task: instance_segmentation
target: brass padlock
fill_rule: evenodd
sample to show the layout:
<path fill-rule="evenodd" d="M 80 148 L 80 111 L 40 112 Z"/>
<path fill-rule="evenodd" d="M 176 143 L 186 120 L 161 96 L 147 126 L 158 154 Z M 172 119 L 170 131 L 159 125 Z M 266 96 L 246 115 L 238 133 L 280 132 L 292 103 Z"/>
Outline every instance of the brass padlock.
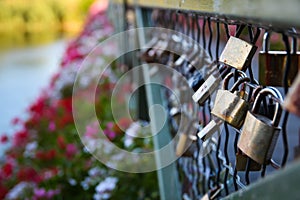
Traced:
<path fill-rule="evenodd" d="M 226 65 L 233 67 L 239 70 L 245 70 L 245 67 L 249 65 L 257 49 L 257 47 L 241 39 L 231 36 L 226 44 L 226 45 L 222 53 L 221 53 L 219 61 L 225 64 Z"/>
<path fill-rule="evenodd" d="M 300 81 L 300 71 L 299 71 L 297 76 L 292 85 L 284 101 L 283 106 L 285 109 L 294 114 L 300 117 Z"/>
<path fill-rule="evenodd" d="M 281 129 L 278 125 L 281 117 L 281 112 L 282 110 L 280 105 L 282 101 L 282 98 L 280 94 L 276 89 L 264 88 L 259 93 L 256 98 L 251 111 L 248 111 L 244 124 L 241 135 L 238 142 L 238 148 L 253 160 L 260 164 L 267 164 L 271 159 L 277 140 L 279 133 Z M 263 115 L 257 114 L 262 100 L 266 95 L 270 95 L 274 97 L 279 101 L 276 104 L 276 108 L 274 116 L 272 120 Z"/>
<path fill-rule="evenodd" d="M 287 51 L 269 51 L 269 41 L 271 36 L 271 32 L 265 32 L 264 37 L 262 51 L 259 52 L 259 81 L 261 85 L 266 86 L 283 86 L 284 74 L 287 58 Z M 291 66 L 289 70 L 288 79 L 289 87 L 295 78 L 299 68 L 300 68 L 300 52 L 297 52 L 297 41 L 294 37 L 293 42 L 293 46 L 294 48 L 290 55 L 291 55 Z"/>
<path fill-rule="evenodd" d="M 240 129 L 243 124 L 246 115 L 249 108 L 249 106 L 248 102 L 241 97 L 240 94 L 234 93 L 242 83 L 248 82 L 251 80 L 244 74 L 242 74 L 242 78 L 239 79 L 233 86 L 230 90 L 227 90 L 229 79 L 234 76 L 233 72 L 231 72 L 224 78 L 223 87 L 217 91 L 217 93 L 214 105 L 211 114 L 223 120 L 232 126 L 238 129 Z"/>
<path fill-rule="evenodd" d="M 235 167 L 237 171 L 245 171 L 246 169 L 247 163 L 249 158 L 251 160 L 250 163 L 249 170 L 252 171 L 260 171 L 261 169 L 261 164 L 258 163 L 253 160 L 252 160 L 246 155 L 239 150 L 236 154 L 236 160 Z"/>
<path fill-rule="evenodd" d="M 213 93 L 218 87 L 220 83 L 221 79 L 221 77 L 218 71 L 216 70 L 213 72 L 212 72 L 201 86 L 194 94 L 192 97 L 194 101 L 194 102 L 199 103 L 200 106 L 203 106 L 206 100 L 207 100 L 211 93 Z"/>
<path fill-rule="evenodd" d="M 197 135 L 201 140 L 205 141 L 210 138 L 211 138 L 212 135 L 217 131 L 218 131 L 223 122 L 223 121 L 218 119 L 214 119 L 212 120 L 203 128 L 197 133 Z"/>

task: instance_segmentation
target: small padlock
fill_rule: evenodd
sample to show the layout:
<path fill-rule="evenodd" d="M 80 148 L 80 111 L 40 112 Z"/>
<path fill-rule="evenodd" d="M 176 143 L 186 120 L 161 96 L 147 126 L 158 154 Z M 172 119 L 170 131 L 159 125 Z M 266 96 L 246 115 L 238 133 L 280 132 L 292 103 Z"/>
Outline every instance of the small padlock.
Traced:
<path fill-rule="evenodd" d="M 249 158 L 251 160 L 250 163 L 249 170 L 252 171 L 260 171 L 261 169 L 261 164 L 258 163 L 253 160 L 252 160 L 246 155 L 239 150 L 236 154 L 236 160 L 235 167 L 237 171 L 245 171 L 246 169 L 247 163 Z"/>
<path fill-rule="evenodd" d="M 238 144 L 239 149 L 243 152 L 249 157 L 253 160 L 260 164 L 267 164 L 271 159 L 277 140 L 279 133 L 281 129 L 278 125 L 280 120 L 282 110 L 280 105 L 282 100 L 280 93 L 275 91 L 275 89 L 265 88 L 259 92 L 256 98 L 251 111 L 248 111 L 244 124 L 241 135 L 239 139 Z M 263 115 L 257 114 L 263 97 L 267 95 L 270 95 L 277 98 L 278 102 L 276 103 L 276 107 L 275 114 L 272 120 Z"/>
<path fill-rule="evenodd" d="M 185 125 L 183 132 L 179 135 L 179 139 L 176 148 L 176 156 L 192 156 L 195 151 L 195 143 L 193 146 L 193 142 L 197 140 L 197 138 L 194 134 L 193 132 L 193 128 L 195 128 L 196 130 L 195 123 L 196 125 L 196 120 L 193 119 L 193 120 L 188 119 L 187 116 L 183 115 L 183 125 Z M 187 120 L 190 120 L 188 123 Z"/>
<path fill-rule="evenodd" d="M 239 70 L 245 70 L 245 67 L 249 65 L 257 49 L 257 47 L 245 41 L 235 37 L 231 36 L 226 44 L 226 45 L 220 57 L 219 61 L 225 64 L 226 65 L 233 67 Z"/>
<path fill-rule="evenodd" d="M 211 138 L 212 135 L 217 131 L 218 131 L 223 122 L 222 120 L 218 119 L 214 119 L 212 120 L 203 128 L 197 133 L 197 135 L 201 140 L 206 141 L 207 139 Z"/>
<path fill-rule="evenodd" d="M 287 58 L 287 51 L 269 51 L 269 42 L 271 33 L 269 32 L 264 33 L 263 48 L 259 53 L 259 81 L 261 85 L 266 86 L 283 86 L 284 74 Z M 288 80 L 289 87 L 295 78 L 297 73 L 300 68 L 300 52 L 297 52 L 297 39 L 293 38 L 293 50 L 290 55 L 291 57 L 291 66 L 289 70 Z"/>
<path fill-rule="evenodd" d="M 192 97 L 194 101 L 194 102 L 199 103 L 200 106 L 204 105 L 205 101 L 207 100 L 211 93 L 213 93 L 218 87 L 220 83 L 221 79 L 221 77 L 218 71 L 217 70 L 213 72 L 212 72 L 201 86 L 194 94 Z"/>
<path fill-rule="evenodd" d="M 249 82 L 251 80 L 247 77 L 242 77 L 246 75 L 244 75 L 236 82 L 230 90 L 231 91 L 227 90 L 228 84 L 230 78 L 233 77 L 233 73 L 231 72 L 224 78 L 223 87 L 217 91 L 217 93 L 214 105 L 211 114 L 223 120 L 232 126 L 238 129 L 240 129 L 243 124 L 246 115 L 249 108 L 249 105 L 247 101 L 243 99 L 244 98 L 240 96 L 241 94 L 234 93 L 232 92 L 236 91 L 241 83 Z"/>
<path fill-rule="evenodd" d="M 297 76 L 292 85 L 284 101 L 283 106 L 285 109 L 294 114 L 300 117 L 300 81 L 300 71 L 299 71 Z"/>

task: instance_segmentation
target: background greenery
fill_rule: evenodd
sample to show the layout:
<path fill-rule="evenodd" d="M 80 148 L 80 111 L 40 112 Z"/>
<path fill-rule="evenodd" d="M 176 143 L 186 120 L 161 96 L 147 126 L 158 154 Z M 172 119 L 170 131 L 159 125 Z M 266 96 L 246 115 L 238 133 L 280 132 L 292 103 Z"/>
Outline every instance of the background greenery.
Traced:
<path fill-rule="evenodd" d="M 62 37 L 63 35 L 70 36 L 76 35 L 79 31 L 87 14 L 89 8 L 94 0 L 0 0 L 0 48 L 11 46 L 22 46 L 30 44 L 38 44 L 53 41 L 54 39 Z"/>

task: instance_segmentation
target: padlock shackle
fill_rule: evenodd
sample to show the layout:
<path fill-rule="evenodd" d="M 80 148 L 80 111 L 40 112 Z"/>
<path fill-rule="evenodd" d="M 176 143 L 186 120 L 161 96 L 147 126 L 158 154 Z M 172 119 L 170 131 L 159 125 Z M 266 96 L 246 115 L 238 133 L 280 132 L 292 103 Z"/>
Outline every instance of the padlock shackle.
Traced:
<path fill-rule="evenodd" d="M 228 90 L 228 88 L 229 80 L 234 76 L 234 72 L 231 72 L 227 74 L 224 79 L 222 87 L 224 90 Z M 244 78 L 248 76 L 243 72 L 239 70 L 237 70 L 237 71 L 241 78 Z"/>
<path fill-rule="evenodd" d="M 238 81 L 234 84 L 230 90 L 232 92 L 236 91 L 241 84 L 246 82 L 250 82 L 252 80 L 248 77 L 245 77 L 238 79 Z"/>
<path fill-rule="evenodd" d="M 281 102 L 283 101 L 282 97 L 279 91 L 278 92 L 276 88 L 265 88 L 260 91 L 255 99 L 251 112 L 255 114 L 257 114 L 259 111 L 260 104 L 262 100 L 262 98 L 266 96 L 266 95 L 270 95 L 276 98 Z M 274 116 L 272 120 L 272 125 L 276 127 L 278 126 L 280 119 L 282 109 L 280 104 L 282 103 L 276 102 L 276 107 Z"/>
<path fill-rule="evenodd" d="M 262 51 L 266 53 L 269 51 L 270 45 L 270 40 L 272 32 L 271 31 L 267 31 L 266 33 L 265 31 L 263 38 Z M 297 54 L 298 45 L 297 38 L 298 37 L 292 37 L 291 49 L 291 53 L 293 54 Z M 297 33 L 295 29 L 293 28 L 292 27 L 292 32 Z"/>

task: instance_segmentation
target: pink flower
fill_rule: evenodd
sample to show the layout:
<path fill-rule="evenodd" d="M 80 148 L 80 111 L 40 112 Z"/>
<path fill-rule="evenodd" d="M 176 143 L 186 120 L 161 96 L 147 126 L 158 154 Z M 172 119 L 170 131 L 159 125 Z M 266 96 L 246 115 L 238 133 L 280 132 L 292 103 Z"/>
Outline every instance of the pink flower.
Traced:
<path fill-rule="evenodd" d="M 113 140 L 116 136 L 116 134 L 114 130 L 113 131 L 114 123 L 112 122 L 108 122 L 106 126 L 106 129 L 103 131 L 106 136 L 110 139 Z"/>
<path fill-rule="evenodd" d="M 70 143 L 72 144 L 67 144 L 66 149 L 66 156 L 69 158 L 73 157 L 77 152 L 78 150 L 76 146 L 77 145 Z"/>
<path fill-rule="evenodd" d="M 87 126 L 86 125 L 86 129 L 85 136 L 89 138 L 96 138 L 96 137 L 99 132 L 99 127 L 98 122 L 94 122 L 92 123 Z"/>
<path fill-rule="evenodd" d="M 42 198 L 46 196 L 46 190 L 43 188 L 35 188 L 34 191 L 34 197 L 38 198 Z"/>
<path fill-rule="evenodd" d="M 51 121 L 48 126 L 48 130 L 52 132 L 56 130 L 56 124 L 52 121 Z"/>

